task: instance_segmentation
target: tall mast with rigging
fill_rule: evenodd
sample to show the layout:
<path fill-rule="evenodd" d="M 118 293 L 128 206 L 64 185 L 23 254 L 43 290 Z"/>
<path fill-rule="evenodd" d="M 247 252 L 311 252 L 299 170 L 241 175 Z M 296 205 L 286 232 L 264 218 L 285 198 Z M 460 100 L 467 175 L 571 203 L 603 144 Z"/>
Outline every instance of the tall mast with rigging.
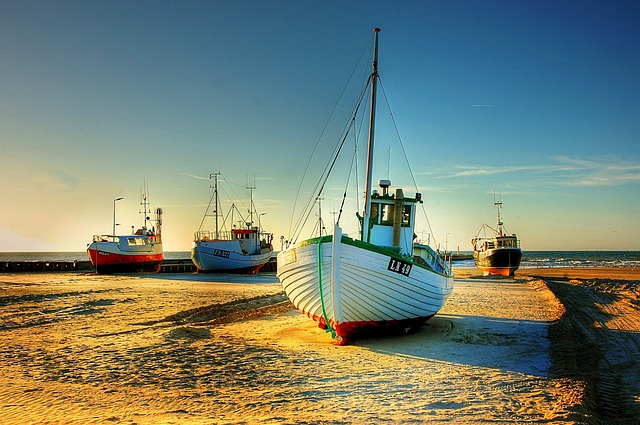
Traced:
<path fill-rule="evenodd" d="M 374 28 L 374 49 L 372 71 L 370 78 L 371 80 L 371 97 L 370 114 L 367 159 L 365 189 L 365 206 L 362 225 L 362 239 L 365 243 L 369 241 L 369 237 L 371 210 L 372 173 L 373 169 L 374 134 L 375 128 L 376 99 L 378 74 L 378 34 L 381 28 Z"/>
<path fill-rule="evenodd" d="M 494 204 L 497 208 L 497 230 L 498 236 L 503 236 L 503 223 L 501 219 L 500 210 L 502 206 L 502 204 L 501 200 L 497 200 L 499 201 L 494 201 Z"/>
<path fill-rule="evenodd" d="M 218 181 L 218 175 L 222 174 L 218 172 L 214 172 L 216 173 L 210 173 L 209 178 L 214 178 L 214 185 L 215 207 L 215 239 L 217 240 L 219 237 L 219 225 L 218 221 L 219 211 L 218 207 L 219 207 Z"/>
<path fill-rule="evenodd" d="M 254 179 L 252 184 L 249 183 L 249 178 L 247 175 L 246 180 L 246 189 L 251 191 L 250 192 L 250 197 L 249 218 L 249 222 L 245 223 L 249 229 L 253 224 L 253 214 L 254 210 L 253 195 L 253 190 L 256 189 L 255 180 L 255 176 L 254 174 Z"/>
<path fill-rule="evenodd" d="M 145 181 L 143 188 L 141 192 L 141 200 L 140 204 L 143 208 L 142 211 L 138 211 L 143 214 L 144 217 L 143 222 L 143 230 L 147 231 L 147 223 L 150 219 L 149 215 L 150 211 L 148 209 L 149 207 L 149 203 L 147 198 L 148 188 L 146 183 Z"/>

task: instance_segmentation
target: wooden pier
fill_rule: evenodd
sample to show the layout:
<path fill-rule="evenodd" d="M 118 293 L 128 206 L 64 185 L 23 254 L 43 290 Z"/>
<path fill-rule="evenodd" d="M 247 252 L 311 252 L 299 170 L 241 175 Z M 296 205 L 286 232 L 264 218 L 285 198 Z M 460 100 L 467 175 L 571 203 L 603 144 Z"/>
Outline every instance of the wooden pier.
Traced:
<path fill-rule="evenodd" d="M 4 261 L 0 263 L 0 272 L 39 272 L 66 271 L 89 270 L 92 268 L 90 261 L 75 261 L 71 262 L 67 261 Z"/>
<path fill-rule="evenodd" d="M 94 266 L 88 261 L 4 261 L 0 262 L 0 273 L 35 272 L 58 272 L 85 271 L 89 272 L 94 270 Z M 172 259 L 168 260 L 164 260 L 160 268 L 159 273 L 193 273 L 197 272 L 197 268 L 190 259 Z M 275 272 L 277 268 L 277 263 L 275 255 L 261 270 L 261 272 Z"/>
<path fill-rule="evenodd" d="M 192 273 L 197 272 L 197 268 L 193 263 L 191 259 L 185 259 L 183 260 L 164 260 L 159 269 L 159 273 Z"/>

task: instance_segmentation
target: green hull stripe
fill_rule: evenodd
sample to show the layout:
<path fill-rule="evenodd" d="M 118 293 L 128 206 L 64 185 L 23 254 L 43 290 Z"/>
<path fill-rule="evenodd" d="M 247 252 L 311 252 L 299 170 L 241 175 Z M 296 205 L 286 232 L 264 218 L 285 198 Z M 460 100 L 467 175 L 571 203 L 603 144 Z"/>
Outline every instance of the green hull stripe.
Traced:
<path fill-rule="evenodd" d="M 409 262 L 414 266 L 424 269 L 445 277 L 449 277 L 451 276 L 437 271 L 430 266 L 413 261 L 413 256 L 405 257 L 387 248 L 357 240 L 351 238 L 343 235 L 342 238 L 342 243 L 391 257 L 402 261 Z M 318 237 L 302 241 L 298 243 L 298 247 L 303 247 L 309 245 L 315 245 L 333 241 L 333 235 L 326 235 L 328 236 Z M 425 248 L 435 257 L 437 254 L 429 247 L 425 245 L 420 245 L 420 247 Z"/>

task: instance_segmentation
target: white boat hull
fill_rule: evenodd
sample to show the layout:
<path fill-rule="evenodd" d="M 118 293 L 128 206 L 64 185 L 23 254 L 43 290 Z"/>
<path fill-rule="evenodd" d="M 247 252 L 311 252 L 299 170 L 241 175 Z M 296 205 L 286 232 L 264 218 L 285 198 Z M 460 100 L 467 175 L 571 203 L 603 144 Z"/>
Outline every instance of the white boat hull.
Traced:
<path fill-rule="evenodd" d="M 441 308 L 453 288 L 453 277 L 437 272 L 396 255 L 391 251 L 344 237 L 334 244 L 332 236 L 305 241 L 278 254 L 278 276 L 287 295 L 297 309 L 319 323 L 320 327 L 334 329 L 338 344 L 348 343 L 355 335 L 381 331 L 385 328 L 403 328 L 416 326 L 435 315 Z"/>
<path fill-rule="evenodd" d="M 208 273 L 224 272 L 231 273 L 256 273 L 268 262 L 272 255 L 272 250 L 265 250 L 266 252 L 251 255 L 243 253 L 239 242 L 235 240 L 223 240 L 221 241 L 200 241 L 195 243 L 191 251 L 191 257 L 199 272 Z"/>

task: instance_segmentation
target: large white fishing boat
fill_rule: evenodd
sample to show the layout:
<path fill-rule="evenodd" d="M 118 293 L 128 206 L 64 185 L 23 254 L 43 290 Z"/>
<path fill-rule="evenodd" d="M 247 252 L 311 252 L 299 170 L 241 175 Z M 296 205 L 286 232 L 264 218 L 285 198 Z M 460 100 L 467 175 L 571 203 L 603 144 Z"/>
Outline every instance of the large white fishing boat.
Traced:
<path fill-rule="evenodd" d="M 401 188 L 390 191 L 391 181 L 384 179 L 379 181 L 381 192 L 372 189 L 376 95 L 378 76 L 378 28 L 373 34 L 373 68 L 350 121 L 355 124 L 357 112 L 366 92 L 371 89 L 364 208 L 363 216 L 358 215 L 360 230 L 358 239 L 343 234 L 339 216 L 332 235 L 323 235 L 298 242 L 293 237 L 289 245 L 277 255 L 277 273 L 285 292 L 296 308 L 317 322 L 320 327 L 331 332 L 338 345 L 346 344 L 361 335 L 372 335 L 416 328 L 439 311 L 453 288 L 453 275 L 449 265 L 430 246 L 414 243 L 417 206 L 422 203 L 421 194 L 417 193 L 412 197 L 406 196 Z M 324 185 L 323 181 L 314 197 L 320 198 Z"/>
<path fill-rule="evenodd" d="M 502 206 L 502 201 L 495 201 L 494 204 L 497 208 L 497 230 L 487 224 L 483 224 L 478 232 L 471 242 L 473 249 L 473 256 L 476 267 L 483 271 L 484 276 L 493 275 L 512 276 L 519 267 L 522 255 L 520 244 L 516 234 L 508 235 L 501 218 L 500 210 Z"/>
<path fill-rule="evenodd" d="M 243 218 L 234 203 L 229 210 L 229 214 L 220 226 L 219 220 L 221 208 L 218 189 L 218 173 L 212 173 L 209 177 L 214 179 L 213 194 L 199 230 L 195 232 L 193 245 L 191 251 L 191 258 L 200 273 L 206 273 L 224 272 L 231 273 L 257 273 L 269 260 L 273 256 L 272 234 L 261 231 L 260 226 L 255 226 L 253 220 L 254 214 L 257 218 L 260 225 L 260 217 L 256 212 L 252 194 L 248 220 Z M 213 215 L 215 219 L 215 230 L 201 230 L 212 207 L 213 201 Z M 227 220 L 234 224 L 233 212 L 240 214 L 242 226 L 238 228 L 233 224 L 231 230 L 225 230 Z"/>
<path fill-rule="evenodd" d="M 162 208 L 155 208 L 156 217 L 154 221 L 149 217 L 150 211 L 146 193 L 143 193 L 141 205 L 143 205 L 144 222 L 142 227 L 128 235 L 115 235 L 115 202 L 123 198 L 114 199 L 114 223 L 113 235 L 94 235 L 92 243 L 88 244 L 87 252 L 97 273 L 104 274 L 117 272 L 140 271 L 158 271 L 164 259 L 162 241 Z M 155 221 L 155 226 L 150 224 Z"/>

